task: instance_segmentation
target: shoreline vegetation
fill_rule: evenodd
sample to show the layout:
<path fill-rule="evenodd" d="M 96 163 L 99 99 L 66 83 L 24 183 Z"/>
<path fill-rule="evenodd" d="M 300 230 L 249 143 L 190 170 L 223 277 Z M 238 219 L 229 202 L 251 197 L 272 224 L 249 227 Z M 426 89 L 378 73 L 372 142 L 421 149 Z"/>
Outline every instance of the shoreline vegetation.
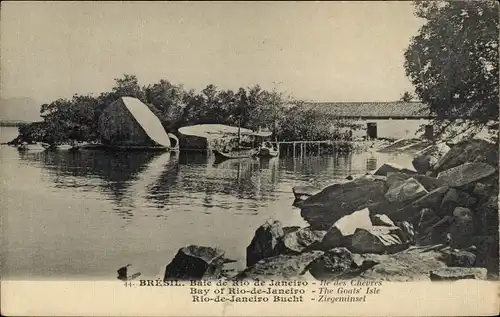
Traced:
<path fill-rule="evenodd" d="M 68 144 L 78 142 L 99 143 L 101 138 L 98 126 L 99 119 L 105 108 L 119 98 L 127 96 L 134 97 L 143 102 L 159 119 L 166 132 L 176 134 L 181 127 L 203 124 L 221 124 L 249 129 L 254 131 L 265 130 L 272 131 L 275 137 L 280 141 L 333 140 L 353 141 L 351 130 L 362 128 L 351 120 L 330 117 L 303 106 L 302 102 L 293 100 L 276 91 L 266 91 L 257 85 L 246 88 L 240 88 L 236 91 L 218 89 L 213 85 L 209 85 L 198 94 L 193 90 L 187 90 L 181 85 L 174 85 L 163 79 L 154 84 L 140 87 L 136 76 L 126 74 L 121 78 L 115 79 L 115 85 L 110 92 L 103 92 L 97 96 L 76 94 L 70 99 L 59 99 L 50 103 L 41 105 L 40 112 L 42 121 L 19 125 L 19 136 L 8 144 L 35 143 L 40 142 L 53 145 Z M 338 146 L 343 150 L 351 151 L 350 142 Z"/>

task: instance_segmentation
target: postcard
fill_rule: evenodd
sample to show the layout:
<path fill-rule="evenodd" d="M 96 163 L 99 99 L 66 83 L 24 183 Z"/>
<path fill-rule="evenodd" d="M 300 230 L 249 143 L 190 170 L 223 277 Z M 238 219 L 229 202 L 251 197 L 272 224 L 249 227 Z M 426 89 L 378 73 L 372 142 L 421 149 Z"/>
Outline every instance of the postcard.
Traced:
<path fill-rule="evenodd" d="M 1 313 L 10 316 L 485 316 L 499 313 L 499 157 L 498 153 L 499 91 L 499 9 L 497 1 L 187 2 L 135 1 L 113 2 L 2 1 L 1 18 L 0 191 L 1 223 Z"/>

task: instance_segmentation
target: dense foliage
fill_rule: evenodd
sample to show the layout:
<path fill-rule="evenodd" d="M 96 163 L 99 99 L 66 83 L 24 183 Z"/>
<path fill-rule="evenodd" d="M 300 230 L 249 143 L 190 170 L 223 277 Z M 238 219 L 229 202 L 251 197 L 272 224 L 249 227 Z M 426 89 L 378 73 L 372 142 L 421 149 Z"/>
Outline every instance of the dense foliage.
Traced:
<path fill-rule="evenodd" d="M 499 14 L 497 1 L 414 1 L 415 15 L 425 20 L 417 35 L 413 37 L 405 53 L 405 69 L 415 88 L 415 92 L 421 100 L 429 105 L 431 110 L 436 116 L 435 124 L 440 128 L 439 132 L 473 130 L 477 131 L 485 126 L 498 122 L 499 92 L 499 53 L 498 49 L 499 33 Z"/>
<path fill-rule="evenodd" d="M 75 94 L 72 99 L 60 99 L 41 106 L 41 115 L 44 121 L 21 126 L 18 141 L 34 142 L 39 141 L 54 144 L 67 143 L 73 141 L 98 141 L 100 138 L 98 126 L 98 119 L 105 107 L 120 97 L 127 96 L 136 97 L 146 104 L 158 117 L 167 131 L 174 132 L 180 127 L 189 125 L 207 123 L 216 123 L 242 127 L 254 130 L 265 129 L 275 132 L 278 140 L 322 140 L 339 138 L 343 135 L 338 131 L 349 123 L 329 118 L 312 111 L 274 91 L 267 91 L 258 86 L 247 88 L 240 88 L 236 91 L 226 90 L 219 90 L 213 85 L 208 85 L 199 94 L 192 90 L 185 90 L 182 85 L 175 85 L 164 79 L 151 85 L 140 87 L 136 76 L 127 74 L 115 80 L 115 87 L 109 92 L 104 92 L 97 96 Z"/>

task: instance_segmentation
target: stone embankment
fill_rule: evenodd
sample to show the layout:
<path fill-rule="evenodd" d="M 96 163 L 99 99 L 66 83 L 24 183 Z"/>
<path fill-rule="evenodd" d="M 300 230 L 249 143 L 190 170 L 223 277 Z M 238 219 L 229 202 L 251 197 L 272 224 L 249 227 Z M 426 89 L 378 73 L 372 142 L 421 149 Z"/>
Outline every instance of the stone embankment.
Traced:
<path fill-rule="evenodd" d="M 433 145 L 417 153 L 413 162 L 414 170 L 387 163 L 383 165 L 372 175 L 366 175 L 321 189 L 311 188 L 295 188 L 294 193 L 298 199 L 295 204 L 301 209 L 301 216 L 309 223 L 309 227 L 283 227 L 279 221 L 270 220 L 259 227 L 247 248 L 246 269 L 230 277 L 226 275 L 223 266 L 227 261 L 224 257 L 224 251 L 208 247 L 191 246 L 180 249 L 177 255 L 166 268 L 165 279 L 209 278 L 256 279 L 344 279 L 357 278 L 396 281 L 479 279 L 497 279 L 499 270 L 498 259 L 498 147 L 483 140 L 467 140 L 450 147 L 443 145 Z"/>

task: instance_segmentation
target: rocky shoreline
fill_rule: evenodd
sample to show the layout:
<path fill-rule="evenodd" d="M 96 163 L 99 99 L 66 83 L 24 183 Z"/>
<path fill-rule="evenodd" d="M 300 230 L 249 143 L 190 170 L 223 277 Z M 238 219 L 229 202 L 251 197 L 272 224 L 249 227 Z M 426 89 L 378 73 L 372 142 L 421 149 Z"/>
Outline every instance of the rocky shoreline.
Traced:
<path fill-rule="evenodd" d="M 301 216 L 309 223 L 309 227 L 283 227 L 279 221 L 269 220 L 258 228 L 246 251 L 246 268 L 240 272 L 228 273 L 224 266 L 228 261 L 223 250 L 210 247 L 193 245 L 181 248 L 171 263 L 166 266 L 164 280 L 183 279 L 307 279 L 327 280 L 332 279 L 358 279 L 396 281 L 447 280 L 470 279 L 498 279 L 499 266 L 498 261 L 498 146 L 480 138 L 460 142 L 450 148 L 445 145 L 433 145 L 417 153 L 413 162 L 415 170 L 387 163 L 383 165 L 373 174 L 350 178 L 345 182 L 328 186 L 323 189 L 293 189 L 297 199 L 295 205 L 300 208 Z"/>

